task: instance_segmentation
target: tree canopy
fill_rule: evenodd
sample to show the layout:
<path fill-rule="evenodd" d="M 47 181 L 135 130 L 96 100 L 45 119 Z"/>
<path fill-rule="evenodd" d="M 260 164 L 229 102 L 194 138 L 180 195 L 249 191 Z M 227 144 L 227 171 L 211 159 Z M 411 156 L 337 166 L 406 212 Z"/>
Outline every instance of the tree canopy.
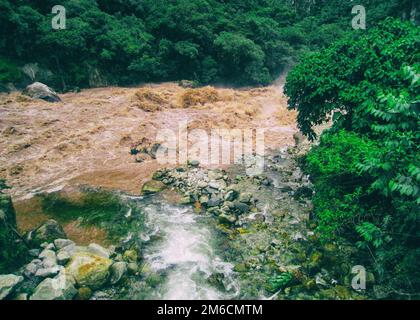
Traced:
<path fill-rule="evenodd" d="M 0 0 L 0 65 L 11 65 L 1 78 L 3 83 L 12 82 L 19 84 L 20 74 L 12 71 L 14 65 L 20 67 L 29 63 L 38 65 L 42 71 L 37 75 L 37 79 L 62 90 L 70 89 L 75 86 L 85 87 L 112 84 L 126 85 L 149 81 L 162 81 L 188 79 L 203 83 L 226 83 L 238 85 L 268 84 L 276 78 L 285 68 L 299 60 L 301 54 L 325 47 L 338 37 L 351 31 L 351 13 L 352 3 L 335 0 L 324 1 L 302 0 L 237 0 L 233 1 L 211 0 L 64 0 L 59 3 L 66 8 L 66 30 L 52 30 L 51 25 L 53 1 Z M 368 26 L 375 24 L 387 16 L 409 16 L 414 1 L 390 1 L 370 0 L 365 2 L 369 15 Z"/>

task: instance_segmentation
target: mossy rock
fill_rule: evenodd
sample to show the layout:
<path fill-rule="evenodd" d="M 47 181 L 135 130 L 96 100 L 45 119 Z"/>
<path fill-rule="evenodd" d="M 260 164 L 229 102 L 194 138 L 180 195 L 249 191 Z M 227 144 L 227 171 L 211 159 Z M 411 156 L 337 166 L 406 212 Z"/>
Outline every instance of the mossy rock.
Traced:
<path fill-rule="evenodd" d="M 312 271 L 316 271 L 316 270 L 320 269 L 323 258 L 323 254 L 319 251 L 314 251 L 310 256 L 308 263 L 308 269 Z"/>
<path fill-rule="evenodd" d="M 107 281 L 110 274 L 109 270 L 112 264 L 112 260 L 88 253 L 81 252 L 73 255 L 71 259 L 66 268 L 69 274 L 73 276 L 79 286 L 83 287 L 84 286 L 88 287 L 92 289 L 98 289 L 102 287 Z"/>
<path fill-rule="evenodd" d="M 132 262 L 136 263 L 138 259 L 138 254 L 136 250 L 130 249 L 132 250 L 126 250 L 123 255 L 123 260 L 130 263 L 131 262 Z"/>
<path fill-rule="evenodd" d="M 146 279 L 146 282 L 150 287 L 155 288 L 162 282 L 162 278 L 159 274 L 153 273 L 154 274 L 150 274 Z"/>
<path fill-rule="evenodd" d="M 182 205 L 188 205 L 193 203 L 193 202 L 190 196 L 186 196 L 182 197 L 179 201 L 179 204 Z"/>
<path fill-rule="evenodd" d="M 247 272 L 248 270 L 245 264 L 244 263 L 240 263 L 236 265 L 235 265 L 233 270 L 236 272 Z"/>
<path fill-rule="evenodd" d="M 154 180 L 152 180 L 145 183 L 142 188 L 142 194 L 146 195 L 150 194 L 154 194 L 163 191 L 166 187 L 166 186 L 163 182 Z"/>
<path fill-rule="evenodd" d="M 93 291 L 88 287 L 82 287 L 78 289 L 78 292 L 76 296 L 76 300 L 89 300 L 91 297 L 93 293 Z"/>

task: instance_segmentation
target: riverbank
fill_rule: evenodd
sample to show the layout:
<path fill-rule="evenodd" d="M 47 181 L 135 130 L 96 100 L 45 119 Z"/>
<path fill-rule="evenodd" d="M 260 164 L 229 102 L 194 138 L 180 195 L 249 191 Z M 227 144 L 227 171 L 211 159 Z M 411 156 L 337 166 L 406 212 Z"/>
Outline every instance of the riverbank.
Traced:
<path fill-rule="evenodd" d="M 100 285 L 87 286 L 76 279 L 65 298 L 106 299 L 357 299 L 366 297 L 350 288 L 351 268 L 355 263 L 352 249 L 344 244 L 321 244 L 314 231 L 315 225 L 310 218 L 313 192 L 311 183 L 298 164 L 299 156 L 305 153 L 310 143 L 296 133 L 294 114 L 287 111 L 281 87 L 236 90 L 212 88 L 186 89 L 174 84 L 163 84 L 130 89 L 112 88 L 88 90 L 79 94 L 64 95 L 63 102 L 52 106 L 39 101 L 21 100 L 20 95 L 12 95 L 2 104 L 4 119 L 0 144 L 7 146 L 2 153 L 4 168 L 1 173 L 10 183 L 16 209 L 17 225 L 22 234 L 29 235 L 48 219 L 56 220 L 69 240 L 79 249 L 71 251 L 67 261 L 57 262 L 53 273 L 23 274 L 29 266 L 43 270 L 44 250 L 56 260 L 61 249 L 52 241 L 36 244 L 37 255 L 16 273 L 22 278 L 10 299 L 24 293 L 29 298 L 40 290 L 45 293 L 45 284 L 63 276 L 71 263 L 81 253 L 96 254 L 88 248 L 99 246 L 108 252 Z M 188 121 L 187 130 L 201 129 L 208 133 L 214 128 L 264 128 L 264 168 L 258 175 L 247 175 L 247 164 L 206 165 L 197 161 L 167 166 L 156 160 L 157 133 L 162 129 L 176 129 L 180 121 Z M 130 262 L 124 256 L 127 250 L 132 252 Z M 243 156 L 256 159 L 253 153 Z M 112 280 L 118 272 L 118 281 Z"/>

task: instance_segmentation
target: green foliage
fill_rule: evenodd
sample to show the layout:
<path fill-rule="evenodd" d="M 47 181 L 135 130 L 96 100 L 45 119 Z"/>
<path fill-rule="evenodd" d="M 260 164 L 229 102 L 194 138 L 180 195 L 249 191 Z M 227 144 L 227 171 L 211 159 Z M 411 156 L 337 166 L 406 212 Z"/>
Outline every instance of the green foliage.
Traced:
<path fill-rule="evenodd" d="M 0 0 L 0 55 L 22 64 L 37 63 L 43 69 L 51 70 L 54 75 L 45 81 L 56 88 L 66 90 L 75 86 L 82 87 L 112 84 L 130 84 L 147 81 L 162 81 L 187 79 L 203 83 L 226 82 L 239 85 L 266 84 L 272 81 L 287 67 L 297 61 L 302 53 L 325 47 L 333 41 L 351 31 L 350 23 L 352 3 L 338 0 L 322 1 L 259 0 L 235 1 L 201 0 L 142 0 L 64 0 L 59 3 L 67 9 L 67 28 L 63 30 L 51 30 L 51 9 L 56 3 L 52 1 Z M 381 0 L 369 0 L 364 3 L 373 21 L 379 21 L 390 15 L 402 15 L 411 12 L 411 7 L 398 0 L 389 0 L 385 6 Z"/>
<path fill-rule="evenodd" d="M 371 177 L 361 173 L 357 167 L 367 155 L 372 157 L 378 153 L 380 149 L 374 142 L 355 133 L 343 130 L 327 132 L 322 135 L 319 146 L 312 148 L 306 158 L 305 168 L 311 175 L 317 191 L 314 197 L 314 210 L 319 222 L 318 230 L 325 240 L 335 234 L 351 234 L 358 221 L 372 214 L 381 204 L 376 202 L 376 198 L 367 192 L 372 181 Z"/>
<path fill-rule="evenodd" d="M 21 73 L 18 67 L 12 62 L 7 59 L 1 58 L 0 56 L 0 83 L 15 83 L 19 81 L 21 77 Z"/>
<path fill-rule="evenodd" d="M 400 71 L 400 76 L 406 80 L 406 88 L 402 90 L 395 96 L 390 88 L 388 93 L 383 92 L 379 94 L 378 103 L 374 105 L 370 105 L 367 110 L 367 114 L 372 116 L 372 128 L 375 137 L 383 138 L 383 146 L 380 153 L 373 157 L 366 157 L 365 161 L 358 166 L 360 170 L 368 173 L 377 178 L 372 185 L 372 189 L 378 190 L 386 196 L 391 196 L 392 193 L 405 198 L 415 201 L 418 206 L 420 203 L 420 191 L 419 187 L 420 177 L 420 133 L 419 129 L 420 119 L 420 111 L 419 109 L 420 97 L 418 89 L 420 84 L 419 77 L 420 69 L 418 64 L 414 68 L 406 66 Z"/>
<path fill-rule="evenodd" d="M 370 29 L 367 33 L 354 40 L 353 33 L 324 50 L 309 55 L 295 68 L 288 75 L 285 90 L 290 99 L 289 108 L 299 110 L 298 123 L 302 132 L 312 138 L 316 137 L 312 127 L 328 119 L 332 111 L 340 111 L 344 114 L 339 120 L 338 126 L 363 133 L 371 131 L 370 120 L 366 113 L 384 87 L 400 90 L 406 87 L 406 81 L 399 76 L 401 68 L 404 64 L 412 65 L 419 60 L 420 33 L 418 28 L 408 22 L 404 23 L 398 20 L 388 19 L 379 25 L 379 27 Z"/>
<path fill-rule="evenodd" d="M 419 78 L 420 68 L 418 63 L 419 51 L 418 41 L 419 29 L 410 24 L 395 20 L 387 20 L 358 39 L 348 39 L 340 41 L 318 54 L 314 54 L 290 73 L 286 87 L 291 96 L 289 106 L 299 111 L 298 121 L 301 129 L 310 137 L 314 137 L 312 126 L 321 122 L 334 110 L 341 110 L 332 128 L 322 134 L 319 145 L 311 149 L 306 158 L 305 168 L 311 175 L 315 185 L 314 212 L 318 222 L 318 232 L 325 241 L 343 236 L 366 252 L 381 284 L 391 297 L 408 297 L 420 292 L 418 240 L 420 236 L 419 220 L 420 142 Z M 304 67 L 310 71 L 303 74 Z"/>
<path fill-rule="evenodd" d="M 291 273 L 287 272 L 284 272 L 280 274 L 269 279 L 269 283 L 273 292 L 283 289 L 289 285 L 293 280 L 293 276 Z"/>

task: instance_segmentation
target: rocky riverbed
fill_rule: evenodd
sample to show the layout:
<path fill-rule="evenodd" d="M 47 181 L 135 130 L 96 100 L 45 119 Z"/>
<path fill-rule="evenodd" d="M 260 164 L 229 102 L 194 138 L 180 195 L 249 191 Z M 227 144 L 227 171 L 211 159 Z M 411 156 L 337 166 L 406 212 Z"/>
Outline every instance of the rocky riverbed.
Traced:
<path fill-rule="evenodd" d="M 119 241 L 107 248 L 93 243 L 86 246 L 80 246 L 68 239 L 60 226 L 53 219 L 25 235 L 25 241 L 31 244 L 30 261 L 14 273 L 0 276 L 0 290 L 2 298 L 15 299 L 210 299 L 232 298 L 239 299 L 363 299 L 367 297 L 351 289 L 351 268 L 354 264 L 354 249 L 343 243 L 320 243 L 314 230 L 315 225 L 310 218 L 312 190 L 311 182 L 298 166 L 295 148 L 287 148 L 265 157 L 265 174 L 251 177 L 245 174 L 245 166 L 233 166 L 226 170 L 202 168 L 198 161 L 191 161 L 188 165 L 156 171 L 150 181 L 143 185 L 143 196 L 118 195 L 128 205 L 119 215 L 118 222 L 143 220 L 119 235 Z M 367 281 L 375 281 L 370 274 Z"/>
<path fill-rule="evenodd" d="M 0 111 L 5 118 L 1 123 L 0 145 L 4 146 L 1 156 L 0 178 L 7 178 L 12 188 L 7 193 L 0 183 L 1 218 L 0 241 L 7 244 L 0 268 L 9 272 L 0 276 L 0 298 L 26 300 L 78 299 L 365 299 L 371 292 L 357 292 L 351 288 L 351 267 L 358 264 L 357 251 L 345 243 L 323 243 L 315 233 L 316 221 L 311 218 L 313 190 L 310 179 L 298 164 L 309 144 L 296 132 L 295 115 L 286 109 L 285 99 L 280 86 L 239 90 L 215 88 L 186 89 L 174 84 L 161 84 L 129 89 L 115 88 L 95 89 L 76 94 L 65 94 L 55 107 L 15 94 L 0 98 Z M 178 122 L 189 120 L 188 130 L 197 129 L 208 131 L 214 127 L 237 128 L 266 128 L 263 175 L 248 175 L 247 165 L 252 165 L 252 161 L 215 167 L 192 160 L 184 165 L 166 167 L 156 161 L 156 133 L 163 128 L 177 129 Z M 16 199 L 17 215 L 9 193 Z M 368 273 L 367 282 L 374 283 L 374 276 Z M 243 155 L 255 159 L 255 154 Z"/>

